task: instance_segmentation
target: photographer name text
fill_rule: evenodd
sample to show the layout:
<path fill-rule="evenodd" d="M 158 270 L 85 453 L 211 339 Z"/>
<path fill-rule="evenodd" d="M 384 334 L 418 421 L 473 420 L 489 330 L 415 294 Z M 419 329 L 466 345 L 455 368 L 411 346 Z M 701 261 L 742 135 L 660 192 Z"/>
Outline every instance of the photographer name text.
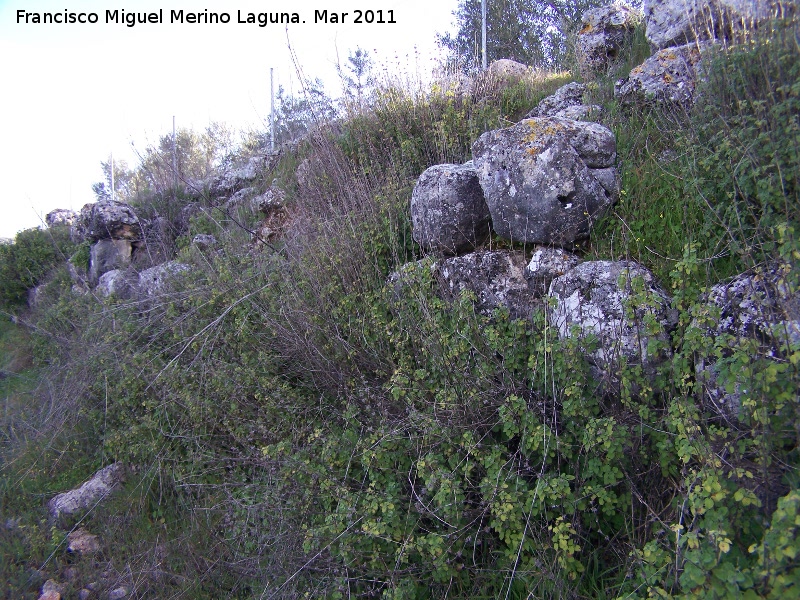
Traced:
<path fill-rule="evenodd" d="M 205 25 L 247 24 L 262 27 L 274 25 L 304 24 L 308 22 L 315 24 L 396 24 L 395 11 L 378 9 L 356 9 L 345 12 L 322 10 L 314 10 L 312 15 L 302 15 L 297 12 L 261 12 L 257 13 L 238 10 L 234 14 L 227 12 L 172 10 L 161 9 L 151 12 L 138 12 L 121 9 L 107 10 L 103 13 L 91 12 L 74 12 L 67 9 L 59 12 L 38 12 L 19 9 L 16 13 L 16 23 L 22 25 L 56 24 L 60 25 L 81 24 L 106 24 L 123 25 L 130 28 L 140 25 L 156 24 Z"/>

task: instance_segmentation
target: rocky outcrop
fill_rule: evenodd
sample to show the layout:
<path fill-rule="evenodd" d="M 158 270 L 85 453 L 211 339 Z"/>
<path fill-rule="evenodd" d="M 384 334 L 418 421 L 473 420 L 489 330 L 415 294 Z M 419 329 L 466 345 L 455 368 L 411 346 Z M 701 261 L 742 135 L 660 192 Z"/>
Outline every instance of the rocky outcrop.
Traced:
<path fill-rule="evenodd" d="M 268 216 L 273 212 L 280 209 L 285 208 L 286 196 L 285 192 L 280 188 L 273 184 L 263 193 L 253 198 L 251 202 L 254 209 Z"/>
<path fill-rule="evenodd" d="M 644 16 L 646 24 L 646 37 L 654 49 L 662 49 L 698 41 L 730 38 L 738 31 L 751 30 L 761 21 L 775 15 L 780 2 L 768 0 L 644 0 Z"/>
<path fill-rule="evenodd" d="M 619 2 L 615 2 L 608 5 L 587 10 L 582 16 L 582 28 L 577 36 L 576 49 L 580 71 L 583 76 L 587 77 L 604 72 L 614 63 L 624 45 L 629 42 L 635 28 L 641 18 L 640 13 L 626 5 Z"/>
<path fill-rule="evenodd" d="M 599 124 L 552 117 L 525 119 L 511 128 L 484 133 L 473 145 L 474 165 L 490 211 L 494 232 L 511 241 L 546 245 L 567 246 L 587 238 L 593 223 L 619 196 L 615 171 L 616 145 L 614 133 Z"/>
<path fill-rule="evenodd" d="M 667 103 L 686 106 L 690 104 L 694 98 L 696 85 L 700 75 L 703 53 L 708 50 L 709 44 L 690 43 L 684 46 L 662 49 L 649 58 L 641 65 L 634 68 L 628 77 L 616 82 L 614 94 L 622 104 Z"/>
<path fill-rule="evenodd" d="M 500 59 L 492 62 L 487 69 L 487 75 L 492 80 L 507 85 L 515 84 L 530 74 L 531 70 L 527 65 L 508 59 Z"/>
<path fill-rule="evenodd" d="M 472 250 L 485 241 L 490 234 L 490 217 L 485 198 L 472 162 L 461 165 L 449 164 L 437 165 L 429 168 L 419 178 L 412 194 L 411 211 L 413 238 L 425 251 L 453 255 Z"/>
<path fill-rule="evenodd" d="M 556 117 L 577 120 L 590 120 L 602 114 L 602 107 L 595 105 L 583 105 L 583 98 L 587 88 L 583 83 L 571 82 L 560 88 L 552 95 L 545 98 L 532 110 L 528 114 L 525 118 L 542 117 Z"/>
<path fill-rule="evenodd" d="M 190 270 L 190 266 L 176 261 L 170 261 L 142 271 L 139 275 L 138 292 L 140 299 L 150 299 L 161 295 L 168 292 L 172 284 L 179 275 L 186 273 Z"/>
<path fill-rule="evenodd" d="M 120 463 L 115 463 L 98 471 L 87 481 L 77 488 L 55 496 L 48 504 L 50 514 L 53 519 L 58 519 L 63 516 L 68 516 L 91 508 L 119 487 L 123 479 L 124 469 Z"/>
<path fill-rule="evenodd" d="M 225 171 L 211 180 L 208 186 L 209 190 L 209 195 L 217 198 L 225 196 L 229 196 L 241 190 L 252 186 L 259 174 L 266 164 L 266 157 L 262 156 L 253 156 L 245 164 L 237 168 L 233 168 Z"/>
<path fill-rule="evenodd" d="M 66 209 L 57 209 L 52 211 L 45 216 L 45 221 L 48 227 L 69 226 L 73 226 L 78 218 L 78 213 L 72 210 Z"/>
<path fill-rule="evenodd" d="M 132 208 L 126 204 L 114 201 L 101 201 L 94 203 L 88 204 L 83 207 L 77 219 L 75 227 L 78 234 L 82 239 L 94 242 L 107 239 L 137 241 L 142 238 L 142 231 L 140 223 Z"/>
<path fill-rule="evenodd" d="M 131 241 L 126 239 L 101 239 L 91 246 L 90 253 L 89 282 L 92 286 L 97 285 L 101 276 L 110 271 L 124 269 L 131 264 L 133 249 L 133 245 Z"/>
<path fill-rule="evenodd" d="M 654 355 L 650 348 L 652 342 L 661 342 L 668 350 L 669 332 L 678 321 L 670 306 L 670 298 L 647 269 L 632 261 L 592 261 L 580 264 L 552 282 L 548 294 L 558 302 L 549 316 L 550 324 L 557 328 L 561 338 L 577 337 L 582 343 L 591 339 L 597 341 L 598 346 L 593 349 L 586 345 L 589 362 L 593 365 L 595 374 L 607 391 L 615 390 L 621 364 L 642 365 L 648 374 L 652 374 L 656 364 L 665 357 L 665 352 Z"/>
<path fill-rule="evenodd" d="M 791 270 L 788 265 L 772 265 L 767 268 L 739 275 L 730 281 L 713 286 L 707 297 L 707 313 L 698 315 L 693 325 L 702 327 L 708 337 L 716 342 L 715 355 L 702 358 L 696 364 L 697 376 L 703 387 L 705 399 L 717 414 L 727 419 L 737 419 L 741 408 L 742 388 L 748 382 L 738 379 L 738 373 L 723 367 L 737 347 L 742 348 L 747 340 L 757 340 L 761 356 L 780 361 L 782 353 L 789 348 L 800 346 L 800 293 L 791 291 L 786 279 Z M 720 377 L 723 369 L 728 372 L 725 377 Z"/>

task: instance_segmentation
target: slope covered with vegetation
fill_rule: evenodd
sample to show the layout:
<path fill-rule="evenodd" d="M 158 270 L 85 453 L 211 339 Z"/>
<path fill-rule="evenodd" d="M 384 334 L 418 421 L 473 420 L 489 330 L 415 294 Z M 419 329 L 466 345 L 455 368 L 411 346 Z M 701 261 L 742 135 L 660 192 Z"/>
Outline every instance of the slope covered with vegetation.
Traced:
<path fill-rule="evenodd" d="M 636 598 L 640 597 L 787 598 L 800 594 L 799 347 L 789 339 L 776 351 L 758 339 L 711 335 L 717 317 L 703 296 L 711 286 L 739 272 L 780 273 L 783 285 L 797 291 L 800 255 L 800 58 L 796 22 L 787 20 L 747 44 L 718 52 L 707 68 L 705 86 L 692 110 L 646 106 L 626 111 L 613 100 L 613 80 L 649 55 L 641 31 L 619 71 L 592 83 L 590 93 L 617 137 L 623 199 L 596 227 L 580 254 L 597 259 L 629 258 L 648 266 L 671 291 L 680 322 L 670 339 L 670 358 L 651 380 L 636 366 L 621 367 L 618 394 L 601 393 L 579 344 L 560 339 L 543 310 L 521 321 L 501 309 L 483 316 L 469 293 L 445 301 L 424 269 L 408 280 L 402 294 L 386 280 L 394 270 L 422 256 L 411 236 L 409 198 L 417 176 L 430 165 L 469 160 L 471 143 L 484 131 L 514 123 L 571 77 L 562 74 L 531 77 L 511 86 L 476 85 L 469 93 L 446 84 L 422 91 L 387 85 L 345 118 L 318 127 L 283 151 L 258 176 L 262 190 L 275 183 L 284 190 L 291 223 L 286 234 L 257 248 L 250 242 L 257 218 L 206 201 L 172 251 L 193 269 L 171 293 L 145 302 L 73 294 L 64 263 L 45 256 L 37 263 L 52 268 L 35 309 L 19 309 L 20 289 L 44 282 L 43 271 L 3 279 L 3 299 L 24 327 L 3 330 L 3 352 L 14 351 L 18 367 L 4 366 L 0 495 L 0 577 L 6 597 L 37 597 L 44 578 L 61 578 L 67 598 L 102 571 L 108 589 L 124 581 L 133 597 Z M 129 466 L 126 484 L 113 498 L 67 523 L 48 521 L 45 501 L 115 460 Z M 710 357 L 724 365 L 719 378 L 742 399 L 738 418 L 724 419 L 706 401 L 697 366 Z M 190 200 L 173 190 L 147 189 L 130 200 L 141 217 L 177 213 Z M 80 525 L 103 535 L 103 551 L 83 558 L 65 552 L 66 534 Z M 21 273 L 27 257 L 19 243 L 0 247 L 1 268 Z M 188 242 L 197 233 L 214 234 L 221 245 L 206 251 Z M 81 248 L 58 249 L 80 263 Z M 496 237 L 490 247 L 510 245 Z"/>

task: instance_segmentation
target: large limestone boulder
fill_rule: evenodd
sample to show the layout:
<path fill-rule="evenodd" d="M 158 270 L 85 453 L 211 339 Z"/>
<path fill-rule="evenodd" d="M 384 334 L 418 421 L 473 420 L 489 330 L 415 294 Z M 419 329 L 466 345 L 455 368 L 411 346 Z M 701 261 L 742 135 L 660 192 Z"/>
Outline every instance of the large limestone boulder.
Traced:
<path fill-rule="evenodd" d="M 659 341 L 668 347 L 669 333 L 678 320 L 670 307 L 671 300 L 647 268 L 631 261 L 590 261 L 577 265 L 562 276 L 553 279 L 547 295 L 558 302 L 549 316 L 550 324 L 557 328 L 561 339 L 576 337 L 580 340 L 597 339 L 598 347 L 589 353 L 588 358 L 596 375 L 606 390 L 613 390 L 618 382 L 618 371 L 623 360 L 629 365 L 643 365 L 647 374 L 652 374 L 654 366 L 666 355 L 653 354 L 649 348 L 652 342 Z"/>
<path fill-rule="evenodd" d="M 476 299 L 476 308 L 481 314 L 489 315 L 497 308 L 506 307 L 513 318 L 529 318 L 540 297 L 526 272 L 527 261 L 523 252 L 509 250 L 479 251 L 461 256 L 445 258 L 434 262 L 424 260 L 406 264 L 398 271 L 390 275 L 388 283 L 393 287 L 397 296 L 402 298 L 409 283 L 415 279 L 421 269 L 430 269 L 434 279 L 438 284 L 438 292 L 441 297 L 454 301 L 464 290 L 473 293 Z"/>
<path fill-rule="evenodd" d="M 588 238 L 593 223 L 619 196 L 616 169 L 616 144 L 614 134 L 607 128 L 599 124 L 552 117 L 525 119 L 510 128 L 484 133 L 473 145 L 474 165 L 490 211 L 494 232 L 512 241 L 548 245 L 566 246 Z"/>
<path fill-rule="evenodd" d="M 168 292 L 172 283 L 181 275 L 191 270 L 190 266 L 176 261 L 170 261 L 142 271 L 139 275 L 138 290 L 140 298 L 145 299 L 150 299 Z"/>
<path fill-rule="evenodd" d="M 586 77 L 606 71 L 610 65 L 614 63 L 625 44 L 629 42 L 635 28 L 641 18 L 641 13 L 618 1 L 607 5 L 590 9 L 583 14 L 582 21 L 582 28 L 578 34 L 576 48 L 580 71 Z"/>
<path fill-rule="evenodd" d="M 96 285 L 102 275 L 112 270 L 123 269 L 130 265 L 133 251 L 133 246 L 131 241 L 126 239 L 101 239 L 92 245 L 90 250 L 89 279 L 90 285 Z"/>
<path fill-rule="evenodd" d="M 697 314 L 694 325 L 703 327 L 706 335 L 716 343 L 715 356 L 701 358 L 696 364 L 698 380 L 702 383 L 705 398 L 714 412 L 726 419 L 736 419 L 740 412 L 743 386 L 747 387 L 748 381 L 739 378 L 737 372 L 726 368 L 725 364 L 737 347 L 752 349 L 751 345 L 743 346 L 745 341 L 756 340 L 760 356 L 778 361 L 784 360 L 783 352 L 790 348 L 800 347 L 800 293 L 791 291 L 786 279 L 792 269 L 787 265 L 773 265 L 766 268 L 742 274 L 729 281 L 712 287 L 707 296 L 707 310 Z M 722 370 L 727 371 L 727 375 L 721 376 Z"/>
<path fill-rule="evenodd" d="M 119 487 L 123 479 L 124 469 L 120 463 L 115 463 L 98 471 L 87 481 L 77 488 L 60 494 L 51 499 L 48 506 L 51 517 L 55 519 L 92 508 Z"/>
<path fill-rule="evenodd" d="M 707 43 L 700 44 L 693 43 L 682 46 L 667 48 L 659 51 L 649 58 L 641 65 L 634 68 L 628 77 L 616 82 L 614 92 L 616 98 L 623 104 L 666 103 L 687 106 L 693 101 L 697 82 L 700 76 L 703 55 L 711 45 Z"/>
<path fill-rule="evenodd" d="M 45 216 L 45 220 L 48 227 L 67 226 L 73 226 L 78 218 L 78 213 L 72 210 L 66 209 L 57 209 L 52 211 Z"/>
<path fill-rule="evenodd" d="M 530 318 L 537 297 L 525 271 L 527 262 L 522 252 L 506 251 L 480 251 L 457 257 L 453 257 L 438 261 L 435 265 L 435 273 L 443 288 L 452 296 L 459 296 L 463 290 L 471 291 L 477 298 L 476 309 L 483 314 L 489 314 L 499 307 L 506 307 L 513 318 Z"/>
<path fill-rule="evenodd" d="M 113 201 L 101 201 L 85 205 L 78 216 L 76 224 L 76 230 L 80 238 L 94 242 L 107 239 L 137 241 L 141 239 L 142 235 L 141 225 L 132 208 L 125 203 Z"/>
<path fill-rule="evenodd" d="M 751 30 L 761 21 L 775 15 L 780 2 L 769 0 L 644 0 L 644 16 L 646 24 L 646 37 L 654 49 L 659 49 L 686 44 L 695 41 L 729 38 L 737 32 Z"/>
<path fill-rule="evenodd" d="M 128 270 L 119 269 L 115 269 L 102 274 L 99 279 L 94 292 L 100 296 L 106 298 L 112 296 L 122 299 L 128 299 L 133 297 L 138 280 L 134 278 Z"/>
<path fill-rule="evenodd" d="M 472 250 L 485 241 L 490 234 L 490 214 L 474 167 L 471 161 L 463 165 L 445 164 L 430 167 L 421 175 L 413 191 L 411 201 L 411 211 L 413 238 L 425 251 L 452 255 Z"/>
<path fill-rule="evenodd" d="M 217 176 L 212 179 L 209 184 L 209 193 L 211 197 L 217 197 L 228 196 L 238 191 L 251 186 L 256 180 L 260 172 L 265 166 L 267 159 L 263 156 L 253 156 L 246 163 L 238 167 L 225 170 Z"/>

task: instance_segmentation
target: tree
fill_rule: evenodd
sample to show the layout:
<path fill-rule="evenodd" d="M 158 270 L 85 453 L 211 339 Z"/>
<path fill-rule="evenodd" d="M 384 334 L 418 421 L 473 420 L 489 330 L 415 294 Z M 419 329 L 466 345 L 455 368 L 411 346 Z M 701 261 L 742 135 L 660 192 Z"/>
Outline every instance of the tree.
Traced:
<path fill-rule="evenodd" d="M 506 58 L 537 67 L 548 68 L 563 67 L 567 52 L 566 41 L 568 33 L 576 28 L 585 10 L 601 3 L 600 0 L 487 0 L 487 61 Z M 459 7 L 454 13 L 458 30 L 454 37 L 449 33 L 438 36 L 440 42 L 450 53 L 451 60 L 456 60 L 468 69 L 475 69 L 481 62 L 480 52 L 482 23 L 481 14 L 481 0 L 459 0 Z"/>
<path fill-rule="evenodd" d="M 354 105 L 358 109 L 362 108 L 368 88 L 371 83 L 372 60 L 367 51 L 359 47 L 354 51 L 350 50 L 347 62 L 343 68 L 341 64 L 337 64 L 337 69 L 342 82 L 343 89 L 343 93 L 346 103 L 350 106 Z"/>
<path fill-rule="evenodd" d="M 126 160 L 117 160 L 112 162 L 114 167 L 113 195 L 114 199 L 125 201 L 129 195 L 129 187 L 135 172 L 129 169 Z M 104 175 L 104 180 L 96 183 L 92 185 L 92 189 L 95 194 L 98 201 L 112 199 L 112 185 L 111 170 L 112 160 L 110 156 L 108 161 L 101 161 L 101 169 Z"/>
<path fill-rule="evenodd" d="M 281 143 L 289 142 L 298 139 L 307 133 L 314 125 L 330 121 L 336 116 L 336 111 L 331 100 L 324 91 L 324 85 L 319 78 L 307 83 L 301 96 L 294 96 L 287 93 L 283 86 L 278 86 L 275 129 L 276 142 Z"/>

